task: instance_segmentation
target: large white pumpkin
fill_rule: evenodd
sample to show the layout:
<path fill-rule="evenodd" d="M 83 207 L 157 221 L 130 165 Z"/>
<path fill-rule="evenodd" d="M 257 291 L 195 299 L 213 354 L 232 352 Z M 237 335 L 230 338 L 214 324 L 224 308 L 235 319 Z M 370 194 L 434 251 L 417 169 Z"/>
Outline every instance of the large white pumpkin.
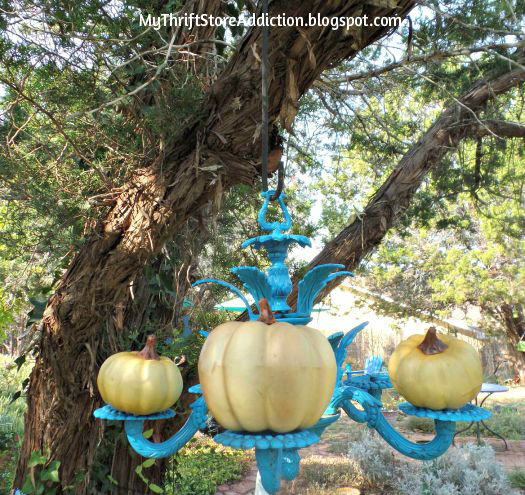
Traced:
<path fill-rule="evenodd" d="M 337 373 L 334 353 L 327 339 L 317 330 L 304 326 L 295 326 L 288 323 L 277 323 L 269 324 L 259 321 L 223 323 L 211 332 L 201 351 L 198 368 L 200 383 L 206 403 L 217 422 L 227 429 L 255 432 L 269 430 L 282 433 L 313 426 L 320 418 L 328 405 L 333 392 Z"/>

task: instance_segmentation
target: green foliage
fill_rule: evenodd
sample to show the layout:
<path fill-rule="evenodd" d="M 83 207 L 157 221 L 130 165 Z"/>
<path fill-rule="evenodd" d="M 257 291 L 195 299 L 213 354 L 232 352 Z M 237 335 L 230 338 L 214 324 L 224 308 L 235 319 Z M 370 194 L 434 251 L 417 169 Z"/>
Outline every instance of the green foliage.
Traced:
<path fill-rule="evenodd" d="M 511 484 L 513 488 L 516 488 L 521 490 L 525 490 L 525 471 L 521 470 L 517 470 L 510 473 L 509 474 L 509 479 Z"/>
<path fill-rule="evenodd" d="M 145 484 L 153 493 L 160 494 L 164 493 L 164 489 L 156 484 L 151 482 L 144 473 L 143 469 L 148 469 L 154 465 L 156 461 L 155 459 L 148 459 L 139 465 L 135 468 L 135 472 L 139 477 Z M 110 477 L 110 481 L 114 482 L 114 480 Z"/>
<path fill-rule="evenodd" d="M 12 401 L 15 394 L 23 388 L 22 384 L 26 381 L 32 367 L 32 363 L 19 361 L 20 367 L 11 359 L 0 354 L 0 493 L 9 493 L 14 476 L 19 449 L 24 431 L 24 414 L 27 407 L 23 399 Z"/>
<path fill-rule="evenodd" d="M 416 310 L 447 319 L 455 309 L 476 306 L 482 309 L 482 319 L 472 323 L 491 334 L 507 331 L 508 322 L 502 314 L 502 307 L 509 306 L 519 315 L 525 301 L 525 246 L 522 234 L 525 223 L 522 206 L 523 192 L 521 185 L 525 177 L 524 155 L 525 149 L 522 140 L 507 141 L 492 137 L 484 138 L 481 157 L 477 152 L 476 141 L 467 139 L 461 142 L 457 154 L 448 157 L 422 187 L 396 227 L 392 229 L 364 268 L 362 281 L 369 289 L 390 297 L 391 301 L 381 301 L 374 304 L 375 310 L 402 318 L 412 315 Z M 525 102 L 520 92 L 512 92 L 488 107 L 485 116 L 498 115 L 501 120 L 520 122 Z M 381 174 L 369 187 L 375 187 L 384 178 Z M 408 94 L 413 99 L 418 90 L 412 89 Z M 421 100 L 415 105 L 417 109 L 425 100 Z M 350 169 L 357 158 L 349 162 Z"/>
<path fill-rule="evenodd" d="M 13 360 L 4 356 L 0 355 L 0 430 L 8 433 L 14 435 L 17 441 L 22 438 L 24 429 L 24 414 L 26 409 L 25 400 L 13 400 L 15 394 L 23 389 L 33 365 L 32 362 L 24 362 L 19 370 Z"/>
<path fill-rule="evenodd" d="M 12 447 L 10 450 L 4 451 L 0 450 L 0 493 L 9 493 L 13 483 L 16 468 L 17 454 L 15 450 Z"/>
<path fill-rule="evenodd" d="M 248 466 L 248 456 L 245 452 L 223 447 L 214 443 L 211 439 L 203 437 L 193 439 L 174 457 L 175 469 L 175 481 L 173 485 L 169 484 L 165 487 L 165 493 L 169 495 L 182 493 L 186 495 L 213 495 L 219 485 L 241 478 Z"/>
<path fill-rule="evenodd" d="M 49 462 L 50 453 L 49 449 L 43 452 L 39 450 L 32 453 L 28 461 L 28 467 L 31 473 L 26 476 L 22 489 L 27 495 L 41 495 L 46 494 L 54 495 L 57 491 L 57 487 L 52 485 L 60 482 L 59 473 L 60 461 L 55 460 Z M 40 467 L 36 475 L 35 468 Z"/>

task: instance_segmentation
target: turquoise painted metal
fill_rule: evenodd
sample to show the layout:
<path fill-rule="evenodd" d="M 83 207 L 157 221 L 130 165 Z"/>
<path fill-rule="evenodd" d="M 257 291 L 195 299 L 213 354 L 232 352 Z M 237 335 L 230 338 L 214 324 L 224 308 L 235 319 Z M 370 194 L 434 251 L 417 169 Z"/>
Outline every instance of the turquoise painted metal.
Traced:
<path fill-rule="evenodd" d="M 487 419 L 492 413 L 469 403 L 461 409 L 437 411 L 416 407 L 406 402 L 399 406 L 405 414 L 434 419 L 436 433 L 433 440 L 424 444 L 411 442 L 392 427 L 383 414 L 381 399 L 382 391 L 392 387 L 388 374 L 381 370 L 382 360 L 376 357 L 369 358 L 363 372 L 352 371 L 348 365 L 343 368 L 349 346 L 368 323 L 364 322 L 344 334 L 340 332 L 332 334 L 328 339 L 333 349 L 338 369 L 336 382 L 329 406 L 317 424 L 306 430 L 282 434 L 269 431 L 256 433 L 226 431 L 215 436 L 215 442 L 238 449 L 254 449 L 263 487 L 270 495 L 279 491 L 281 479 L 292 480 L 297 476 L 300 462 L 299 450 L 318 442 L 325 429 L 340 418 L 342 410 L 353 420 L 375 429 L 388 444 L 408 457 L 421 460 L 433 459 L 443 454 L 452 445 L 456 421 L 479 421 Z M 279 195 L 278 202 L 284 222 L 270 222 L 266 220 L 271 197 L 275 191 L 262 192 L 264 202 L 258 217 L 259 227 L 270 233 L 247 240 L 242 247 L 265 248 L 271 265 L 266 274 L 255 267 L 239 267 L 231 269 L 253 298 L 258 309 L 258 301 L 266 297 L 277 321 L 301 325 L 311 322 L 311 314 L 317 295 L 333 278 L 354 275 L 347 271 L 339 271 L 345 266 L 337 264 L 321 265 L 309 271 L 298 285 L 297 311 L 293 313 L 286 301 L 292 289 L 291 279 L 285 262 L 290 245 L 310 246 L 309 239 L 301 235 L 284 234 L 292 227 L 291 219 L 284 202 L 284 194 Z M 152 442 L 143 437 L 144 420 L 169 419 L 176 414 L 170 410 L 148 416 L 135 416 L 118 411 L 108 405 L 96 410 L 94 416 L 100 419 L 124 421 L 126 434 L 133 449 L 146 458 L 161 458 L 173 455 L 189 441 L 199 429 L 205 428 L 209 413 L 199 386 L 189 388 L 189 392 L 200 395 L 191 405 L 192 412 L 183 427 L 171 438 L 161 443 Z M 222 280 L 207 279 L 196 282 L 194 286 L 210 283 L 216 283 L 235 293 L 244 303 L 250 320 L 258 319 L 248 300 L 238 288 Z M 208 332 L 200 331 L 205 338 Z"/>
<path fill-rule="evenodd" d="M 297 312 L 292 312 L 286 301 L 292 289 L 292 284 L 288 268 L 285 263 L 290 246 L 297 244 L 302 247 L 311 246 L 310 240 L 304 236 L 283 233 L 290 229 L 292 225 L 291 218 L 284 202 L 285 194 L 281 192 L 278 201 L 284 222 L 267 222 L 268 209 L 271 196 L 276 192 L 272 190 L 261 193 L 264 201 L 258 216 L 258 224 L 262 230 L 270 233 L 250 239 L 241 244 L 243 248 L 251 246 L 258 250 L 264 248 L 271 263 L 270 267 L 266 273 L 254 267 L 237 267 L 230 270 L 235 274 L 252 297 L 258 310 L 258 301 L 263 298 L 267 299 L 276 319 L 280 321 L 301 325 L 311 321 L 311 314 L 316 297 L 323 288 L 333 279 L 344 276 L 354 276 L 350 271 L 338 271 L 345 267 L 339 264 L 331 264 L 321 265 L 309 271 L 298 285 Z M 206 279 L 195 282 L 194 286 L 211 283 L 215 283 L 227 288 L 242 300 L 245 305 L 250 319 L 255 320 L 259 315 L 253 313 L 251 306 L 244 294 L 236 287 L 226 282 L 214 279 Z"/>

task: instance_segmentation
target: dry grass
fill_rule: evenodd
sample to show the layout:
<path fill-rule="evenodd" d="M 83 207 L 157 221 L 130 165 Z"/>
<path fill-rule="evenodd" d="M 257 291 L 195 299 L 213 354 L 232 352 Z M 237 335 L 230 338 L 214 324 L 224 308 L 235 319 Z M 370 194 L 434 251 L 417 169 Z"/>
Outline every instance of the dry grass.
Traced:
<path fill-rule="evenodd" d="M 509 391 L 504 393 L 498 393 L 493 395 L 488 399 L 487 404 L 494 404 L 507 405 L 511 403 L 519 402 L 525 406 L 525 386 L 513 386 L 509 387 Z"/>

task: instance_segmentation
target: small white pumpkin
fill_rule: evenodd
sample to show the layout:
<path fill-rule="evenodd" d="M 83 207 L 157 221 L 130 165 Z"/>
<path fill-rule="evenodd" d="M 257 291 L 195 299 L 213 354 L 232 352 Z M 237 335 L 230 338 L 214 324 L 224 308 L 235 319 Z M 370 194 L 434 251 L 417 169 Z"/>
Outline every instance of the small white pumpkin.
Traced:
<path fill-rule="evenodd" d="M 390 359 L 388 369 L 393 386 L 403 397 L 415 406 L 437 410 L 449 408 L 453 409 L 460 408 L 476 397 L 481 388 L 483 375 L 481 361 L 478 353 L 471 345 L 464 341 L 451 336 L 443 335 L 437 336 L 435 327 L 431 327 L 425 335 L 413 335 L 398 345 Z"/>
<path fill-rule="evenodd" d="M 150 335 L 143 350 L 139 352 L 122 352 L 112 355 L 102 364 L 97 379 L 98 388 L 104 401 L 118 410 L 137 415 L 147 415 L 165 410 L 173 405 L 181 395 L 183 383 L 180 371 L 173 361 L 167 357 L 159 356 L 155 350 L 156 339 L 154 335 Z"/>

